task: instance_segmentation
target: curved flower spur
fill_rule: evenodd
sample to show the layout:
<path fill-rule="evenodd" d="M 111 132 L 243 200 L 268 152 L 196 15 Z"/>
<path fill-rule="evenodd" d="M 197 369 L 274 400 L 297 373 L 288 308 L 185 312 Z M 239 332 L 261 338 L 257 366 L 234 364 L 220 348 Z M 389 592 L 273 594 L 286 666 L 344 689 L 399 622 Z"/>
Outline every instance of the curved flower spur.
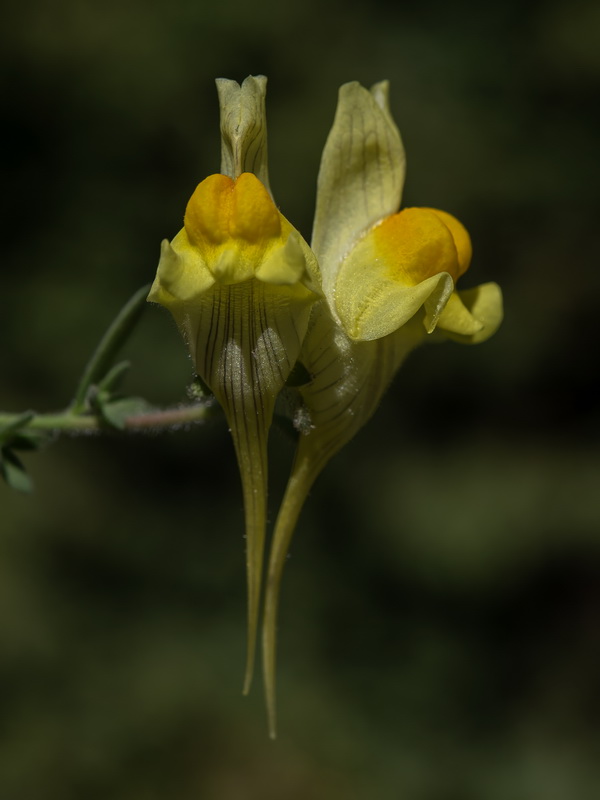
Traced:
<path fill-rule="evenodd" d="M 329 459 L 345 445 L 374 413 L 387 386 L 408 353 L 429 337 L 450 338 L 466 343 L 482 342 L 494 333 L 502 320 L 502 297 L 499 287 L 492 282 L 464 292 L 457 292 L 454 285 L 472 261 L 469 234 L 458 220 L 446 212 L 425 208 L 411 208 L 398 212 L 405 175 L 405 157 L 400 135 L 388 108 L 388 82 L 381 82 L 368 91 L 357 83 L 342 85 L 334 123 L 323 153 L 318 181 L 316 211 L 311 245 L 319 263 L 324 298 L 313 306 L 310 324 L 299 358 L 312 379 L 299 390 L 301 406 L 298 414 L 300 434 L 293 468 L 275 525 L 267 577 L 263 633 L 263 656 L 270 734 L 275 737 L 275 653 L 278 598 L 283 567 L 297 519 L 311 486 Z"/>
<path fill-rule="evenodd" d="M 166 307 L 172 313 L 188 346 L 196 371 L 221 404 L 231 431 L 241 475 L 245 512 L 248 603 L 248 636 L 244 694 L 249 690 L 252 678 L 260 602 L 267 507 L 267 439 L 276 400 L 298 358 L 315 295 L 311 288 L 310 272 L 316 273 L 316 260 L 306 242 L 277 209 L 271 197 L 268 178 L 265 107 L 266 77 L 248 77 L 241 87 L 234 81 L 217 80 L 220 105 L 222 146 L 220 174 L 211 175 L 198 185 L 187 205 L 183 228 L 171 242 L 163 241 L 157 275 L 148 298 Z"/>

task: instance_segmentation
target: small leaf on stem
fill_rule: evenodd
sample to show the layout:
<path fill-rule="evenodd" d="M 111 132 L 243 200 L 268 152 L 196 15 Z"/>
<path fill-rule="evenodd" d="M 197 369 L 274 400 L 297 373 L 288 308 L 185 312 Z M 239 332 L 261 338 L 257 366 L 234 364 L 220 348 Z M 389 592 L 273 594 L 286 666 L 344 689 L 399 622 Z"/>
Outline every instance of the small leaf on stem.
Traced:
<path fill-rule="evenodd" d="M 23 465 L 19 458 L 15 455 L 13 451 L 7 448 L 3 448 L 0 452 L 0 471 L 7 484 L 12 488 L 18 491 L 28 493 L 33 490 L 33 484 L 30 478 L 27 474 Z"/>
<path fill-rule="evenodd" d="M 125 305 L 108 328 L 98 345 L 86 367 L 78 385 L 72 405 L 72 411 L 79 412 L 86 410 L 89 388 L 103 379 L 110 368 L 117 353 L 131 334 L 146 306 L 146 299 L 150 286 L 146 285 L 137 291 Z"/>

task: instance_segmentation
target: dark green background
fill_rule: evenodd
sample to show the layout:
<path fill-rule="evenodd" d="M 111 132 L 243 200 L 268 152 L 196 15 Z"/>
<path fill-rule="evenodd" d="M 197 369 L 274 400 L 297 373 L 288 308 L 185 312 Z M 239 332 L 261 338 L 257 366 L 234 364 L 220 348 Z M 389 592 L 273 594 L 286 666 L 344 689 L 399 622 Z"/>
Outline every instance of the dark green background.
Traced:
<path fill-rule="evenodd" d="M 599 6 L 592 0 L 394 3 L 388 2 L 177 2 L 36 0 L 4 5 L 0 47 L 2 137 L 1 409 L 55 409 L 67 404 L 89 351 L 127 296 L 154 276 L 160 239 L 177 233 L 187 199 L 198 181 L 219 167 L 218 114 L 213 78 L 267 73 L 272 187 L 284 213 L 309 237 L 319 158 L 342 81 L 392 80 L 392 105 L 409 154 L 405 203 L 443 208 L 456 214 L 471 231 L 476 254 L 464 286 L 496 279 L 505 290 L 506 320 L 495 339 L 473 349 L 450 344 L 421 349 L 407 362 L 372 423 L 326 470 L 304 510 L 285 576 L 280 629 L 280 739 L 268 742 L 259 680 L 249 700 L 241 697 L 245 612 L 241 497 L 231 444 L 223 422 L 158 437 L 67 439 L 26 460 L 37 486 L 32 498 L 0 488 L 0 797 L 13 800 L 338 800 L 586 800 L 600 796 L 600 473 L 597 400 L 598 194 Z M 191 367 L 169 316 L 150 307 L 126 351 L 135 363 L 126 388 L 161 404 L 183 399 Z M 273 436 L 273 514 L 287 473 L 292 447 L 278 433 Z"/>

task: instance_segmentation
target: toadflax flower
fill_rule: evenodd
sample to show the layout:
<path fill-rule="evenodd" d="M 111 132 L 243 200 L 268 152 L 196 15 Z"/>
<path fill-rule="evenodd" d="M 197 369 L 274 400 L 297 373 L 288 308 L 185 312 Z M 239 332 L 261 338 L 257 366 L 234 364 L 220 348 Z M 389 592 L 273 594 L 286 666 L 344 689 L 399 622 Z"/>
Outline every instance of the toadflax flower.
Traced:
<path fill-rule="evenodd" d="M 309 490 L 324 466 L 371 417 L 392 377 L 408 353 L 427 339 L 450 338 L 463 343 L 479 343 L 492 335 L 502 320 L 502 298 L 497 284 L 489 283 L 467 291 L 457 291 L 456 284 L 471 262 L 471 242 L 463 225 L 449 213 L 425 207 L 399 210 L 405 171 L 405 157 L 400 135 L 389 111 L 386 81 L 368 91 L 355 82 L 342 86 L 334 123 L 325 147 L 319 173 L 312 250 L 275 206 L 269 188 L 265 111 L 266 78 L 250 76 L 242 85 L 222 79 L 217 81 L 221 118 L 221 172 L 204 179 L 194 191 L 185 211 L 183 228 L 171 242 L 163 241 L 157 275 L 148 299 L 168 308 L 186 340 L 196 371 L 220 402 L 230 427 L 241 476 L 245 512 L 248 601 L 248 638 L 244 692 L 248 691 L 252 676 L 261 595 L 267 497 L 267 440 L 276 402 L 292 373 L 308 375 L 306 383 L 298 388 L 294 421 L 299 432 L 297 451 L 273 533 L 266 584 L 263 624 L 263 661 L 270 734 L 275 735 L 275 659 L 277 608 L 283 566 L 297 520 Z"/>
<path fill-rule="evenodd" d="M 221 173 L 209 176 L 196 187 L 186 207 L 183 228 L 171 242 L 163 241 L 157 274 L 148 299 L 169 308 L 186 341 L 196 370 L 221 404 L 231 431 L 241 475 L 245 511 L 248 600 L 248 640 L 244 692 L 249 689 L 252 676 L 261 587 L 267 499 L 267 438 L 277 397 L 296 362 L 307 328 L 311 306 L 316 299 L 311 276 L 317 273 L 316 258 L 302 237 L 276 208 L 269 190 L 265 110 L 266 77 L 247 78 L 240 87 L 235 81 L 217 80 L 221 119 Z"/>
<path fill-rule="evenodd" d="M 463 292 L 456 291 L 456 283 L 472 261 L 470 237 L 460 222 L 448 213 L 431 208 L 410 208 L 399 211 L 405 173 L 405 157 L 400 135 L 388 108 L 388 82 L 381 82 L 368 91 L 357 83 L 342 85 L 334 123 L 323 152 L 318 181 L 316 212 L 311 245 L 319 263 L 323 298 L 314 304 L 308 329 L 299 357 L 311 378 L 301 389 L 297 420 L 300 435 L 292 471 L 274 529 L 266 586 L 263 632 L 263 658 L 270 733 L 275 736 L 275 657 L 277 608 L 282 571 L 297 519 L 311 486 L 329 459 L 344 446 L 371 417 L 392 377 L 408 353 L 428 338 L 451 338 L 462 343 L 480 343 L 493 334 L 502 320 L 502 299 L 499 287 L 491 282 Z"/>

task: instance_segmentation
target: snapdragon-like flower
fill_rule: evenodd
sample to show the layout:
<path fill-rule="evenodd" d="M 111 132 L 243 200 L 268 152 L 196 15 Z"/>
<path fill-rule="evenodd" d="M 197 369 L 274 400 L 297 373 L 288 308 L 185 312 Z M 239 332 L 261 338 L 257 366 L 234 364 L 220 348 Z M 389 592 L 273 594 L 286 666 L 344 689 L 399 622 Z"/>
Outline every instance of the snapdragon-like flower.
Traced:
<path fill-rule="evenodd" d="M 324 150 L 319 175 L 312 247 L 319 263 L 324 299 L 315 304 L 299 358 L 312 379 L 299 390 L 301 401 L 297 415 L 300 436 L 292 471 L 277 519 L 271 549 L 266 591 L 263 633 L 263 654 L 270 733 L 275 736 L 275 653 L 278 598 L 283 567 L 297 519 L 312 484 L 329 459 L 349 441 L 373 414 L 388 384 L 407 354 L 428 337 L 447 337 L 466 343 L 482 342 L 494 333 L 502 319 L 502 298 L 498 285 L 490 283 L 459 293 L 455 284 L 471 263 L 470 237 L 460 222 L 447 212 L 426 208 L 409 208 L 399 212 L 405 173 L 405 157 L 400 135 L 389 111 L 387 82 L 375 85 L 370 92 L 354 82 L 341 87 L 336 117 Z"/>
<path fill-rule="evenodd" d="M 171 242 L 163 241 L 157 275 L 148 299 L 169 308 L 186 341 L 196 370 L 221 404 L 231 431 L 241 475 L 245 511 L 248 600 L 248 642 L 244 692 L 249 689 L 252 676 L 262 580 L 267 494 L 267 438 L 277 397 L 296 362 L 307 328 L 311 306 L 317 297 L 312 290 L 310 274 L 316 274 L 315 256 L 300 235 L 277 209 L 271 197 L 268 178 L 265 109 L 266 77 L 249 77 L 242 85 L 223 79 L 217 81 L 221 115 L 221 173 L 207 177 L 195 189 L 185 211 L 184 226 Z"/>
<path fill-rule="evenodd" d="M 309 378 L 298 390 L 294 421 L 299 433 L 298 447 L 273 534 L 266 587 L 263 626 L 263 661 L 270 734 L 275 735 L 275 656 L 277 609 L 283 567 L 297 519 L 309 490 L 324 466 L 371 417 L 395 372 L 409 352 L 428 338 L 451 338 L 468 344 L 483 341 L 495 332 L 502 318 L 501 290 L 492 282 L 460 293 L 455 285 L 471 262 L 471 243 L 465 228 L 450 213 L 428 208 L 399 209 L 405 174 L 405 157 L 400 135 L 388 109 L 387 83 L 376 84 L 370 92 L 354 82 L 341 87 L 336 117 L 323 154 L 319 175 L 312 250 L 272 202 L 268 176 L 265 110 L 266 78 L 249 78 L 240 86 L 233 81 L 217 80 L 221 117 L 221 171 L 199 183 L 186 207 L 183 228 L 171 242 L 163 241 L 157 275 L 148 299 L 169 308 L 185 338 L 197 372 L 219 401 L 229 423 L 241 475 L 245 512 L 248 597 L 248 640 L 244 691 L 250 689 L 261 595 L 267 495 L 267 439 L 277 398 L 298 363 Z"/>

